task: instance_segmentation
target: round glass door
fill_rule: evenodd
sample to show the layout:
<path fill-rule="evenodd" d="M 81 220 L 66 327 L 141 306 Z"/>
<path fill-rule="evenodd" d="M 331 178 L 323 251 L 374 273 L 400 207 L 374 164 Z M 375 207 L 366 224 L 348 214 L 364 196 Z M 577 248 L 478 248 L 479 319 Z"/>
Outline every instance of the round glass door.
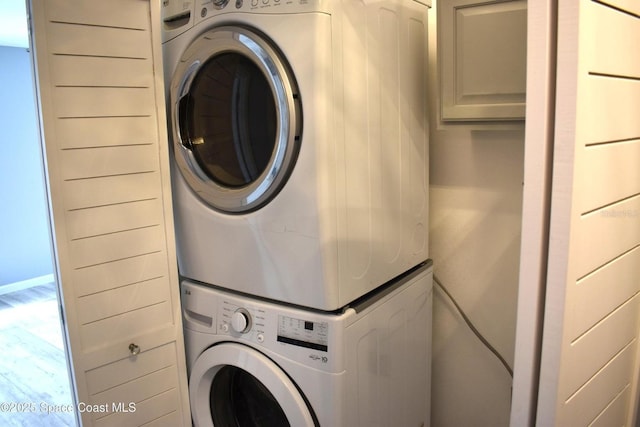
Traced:
<path fill-rule="evenodd" d="M 281 407 L 268 389 L 252 375 L 242 369 L 232 366 L 224 366 L 218 371 L 213 380 L 210 395 L 210 406 L 213 425 L 218 426 L 274 427 L 276 426 L 289 427 L 290 425 Z"/>
<path fill-rule="evenodd" d="M 256 210 L 268 203 L 281 189 L 291 172 L 299 150 L 301 127 L 301 116 L 298 90 L 290 70 L 283 57 L 269 41 L 257 32 L 241 27 L 220 27 L 203 34 L 187 49 L 178 66 L 171 86 L 173 136 L 176 161 L 185 179 L 194 191 L 213 208 L 228 213 L 241 213 Z"/>
<path fill-rule="evenodd" d="M 299 390 L 287 375 L 268 358 L 250 347 L 234 343 L 224 343 L 209 348 L 197 359 L 191 370 L 189 388 L 192 415 L 195 425 L 202 427 L 281 427 L 294 426 L 309 427 L 316 426 L 315 418 Z"/>

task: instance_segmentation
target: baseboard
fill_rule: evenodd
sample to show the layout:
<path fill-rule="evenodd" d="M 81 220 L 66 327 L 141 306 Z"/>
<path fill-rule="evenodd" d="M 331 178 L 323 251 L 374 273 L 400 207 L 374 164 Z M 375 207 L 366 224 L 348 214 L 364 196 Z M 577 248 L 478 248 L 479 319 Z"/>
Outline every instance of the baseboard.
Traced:
<path fill-rule="evenodd" d="M 43 285 L 54 282 L 54 274 L 49 274 L 29 279 L 0 286 L 0 295 L 23 290 L 33 287 Z"/>

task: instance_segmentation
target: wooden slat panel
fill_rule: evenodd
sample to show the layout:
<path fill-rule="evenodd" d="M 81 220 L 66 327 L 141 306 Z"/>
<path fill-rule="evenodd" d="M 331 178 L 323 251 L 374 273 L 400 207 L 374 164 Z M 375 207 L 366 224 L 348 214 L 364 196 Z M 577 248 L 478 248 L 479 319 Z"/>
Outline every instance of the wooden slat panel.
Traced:
<path fill-rule="evenodd" d="M 145 30 L 149 30 L 149 3 L 144 1 L 134 2 L 123 0 L 112 0 L 101 2 L 87 2 L 84 0 L 46 0 L 50 5 L 48 17 L 51 21 L 74 22 L 79 22 L 96 25 L 126 28 L 133 28 Z"/>
<path fill-rule="evenodd" d="M 149 144 L 157 141 L 157 136 L 155 124 L 155 117 L 149 116 L 138 116 L 134 117 L 108 117 L 73 119 L 57 120 L 55 124 L 60 146 L 61 149 L 127 145 Z"/>
<path fill-rule="evenodd" d="M 59 118 L 111 117 L 136 116 L 149 116 L 155 114 L 155 101 L 153 89 L 148 88 L 124 88 L 102 87 L 84 87 L 80 88 L 70 87 L 59 87 L 54 90 L 53 100 Z"/>
<path fill-rule="evenodd" d="M 134 0 L 112 0 L 105 2 L 74 0 L 34 0 L 32 9 L 46 154 L 50 175 L 53 222 L 55 226 L 58 268 L 64 297 L 65 315 L 79 402 L 96 401 L 95 393 L 104 392 L 100 397 L 119 403 L 122 397 L 136 401 L 136 413 L 81 413 L 83 425 L 139 426 L 148 423 L 190 426 L 183 342 L 181 331 L 178 284 L 171 212 L 168 147 L 165 128 L 160 36 L 160 3 Z M 130 342 L 138 343 L 144 352 L 136 357 L 128 357 Z M 147 357 L 158 350 L 167 357 L 160 363 Z M 159 385 L 170 378 L 175 385 L 169 388 Z"/>
<path fill-rule="evenodd" d="M 632 377 L 635 357 L 635 342 L 623 350 L 618 356 L 593 378 L 561 407 L 556 426 L 586 426 L 596 418 L 618 394 L 628 386 Z"/>
<path fill-rule="evenodd" d="M 150 66 L 150 59 L 134 59 L 124 58 L 57 55 L 52 57 L 50 62 L 53 84 L 57 86 L 106 86 L 129 87 L 151 87 L 153 83 L 153 76 L 146 72 Z"/>
<path fill-rule="evenodd" d="M 111 57 L 128 58 L 151 58 L 150 35 L 145 31 L 72 24 L 50 23 L 47 30 L 49 46 L 52 54 Z"/>
<path fill-rule="evenodd" d="M 84 178 L 90 178 L 158 171 L 159 167 L 157 153 L 158 149 L 156 145 L 138 145 L 133 146 L 105 147 L 75 150 L 66 150 L 60 153 L 61 174 L 64 180 L 72 180 Z"/>
<path fill-rule="evenodd" d="M 169 300 L 169 285 L 167 279 L 164 277 L 162 278 L 145 281 L 119 288 L 82 297 L 79 302 L 78 311 L 78 321 L 83 325 L 156 304 Z"/>
<path fill-rule="evenodd" d="M 179 395 L 176 389 L 172 389 L 163 393 L 154 396 L 141 402 L 136 405 L 136 411 L 132 413 L 113 413 L 103 418 L 96 420 L 95 427 L 136 427 L 146 425 L 146 423 L 153 421 L 158 418 L 166 415 L 177 410 L 178 408 Z"/>
<path fill-rule="evenodd" d="M 638 299 L 634 298 L 610 315 L 569 347 L 567 354 L 566 378 L 562 388 L 566 391 L 565 397 L 569 396 L 585 383 L 627 345 L 634 340 L 637 333 L 638 309 Z"/>
<path fill-rule="evenodd" d="M 172 323 L 172 319 L 171 303 L 164 302 L 159 304 L 147 307 L 92 323 L 86 325 L 80 326 L 80 338 L 83 349 L 87 352 L 95 351 L 100 347 L 136 337 L 167 324 Z"/>
<path fill-rule="evenodd" d="M 156 278 L 165 277 L 167 274 L 167 260 L 166 252 L 162 251 L 153 253 L 146 254 L 130 258 L 121 259 L 107 263 L 92 266 L 75 270 L 73 273 L 74 293 L 78 297 L 140 282 Z"/>
<path fill-rule="evenodd" d="M 628 411 L 628 406 L 631 393 L 630 387 L 627 387 L 623 392 L 618 395 L 596 419 L 589 427 L 600 427 L 623 426 L 625 425 Z"/>
<path fill-rule="evenodd" d="M 588 185 L 581 186 L 577 194 L 580 196 L 580 212 L 587 212 L 618 201 L 635 194 L 640 194 L 640 169 L 638 165 L 640 158 L 640 139 L 630 141 L 586 147 L 584 153 L 582 167 L 586 175 L 585 180 Z"/>
<path fill-rule="evenodd" d="M 80 268 L 125 258 L 153 252 L 164 250 L 164 236 L 160 225 L 155 225 L 150 227 L 94 237 L 72 241 L 70 242 L 69 250 L 72 257 L 71 262 L 74 268 Z"/>
<path fill-rule="evenodd" d="M 636 196 L 629 199 L 594 212 L 584 216 L 578 220 L 578 232 L 575 249 L 576 275 L 582 277 L 640 244 L 640 196 Z"/>
<path fill-rule="evenodd" d="M 590 45 L 588 71 L 619 76 L 640 77 L 640 55 L 630 54 L 639 50 L 638 43 L 640 39 L 640 19 L 597 3 L 590 3 L 591 27 L 587 41 Z M 628 54 L 620 54 L 620 52 L 628 52 Z"/>
<path fill-rule="evenodd" d="M 636 0 L 598 0 L 603 3 L 608 4 L 621 10 L 640 16 L 640 3 Z"/>
<path fill-rule="evenodd" d="M 63 186 L 64 200 L 67 210 L 79 209 L 98 206 L 142 200 L 161 197 L 159 186 L 160 182 L 160 178 L 159 173 L 141 173 L 141 174 L 117 176 L 65 182 Z"/>
<path fill-rule="evenodd" d="M 636 294 L 640 289 L 640 248 L 636 248 L 593 274 L 586 277 L 575 285 L 572 292 L 573 299 L 569 301 L 570 307 L 568 322 L 569 336 L 571 340 L 575 339 Z"/>
<path fill-rule="evenodd" d="M 67 212 L 66 216 L 68 223 L 69 239 L 77 239 L 118 232 L 134 228 L 138 228 L 161 223 L 163 220 L 163 215 L 161 201 L 157 199 L 153 199 L 134 202 L 100 207 Z"/>
<path fill-rule="evenodd" d="M 640 137 L 640 101 L 640 81 L 634 80 L 596 76 L 589 76 L 585 78 L 586 82 L 583 99 L 580 104 L 586 107 L 580 110 L 584 113 L 579 119 L 581 130 L 580 134 L 585 144 L 632 139 Z"/>

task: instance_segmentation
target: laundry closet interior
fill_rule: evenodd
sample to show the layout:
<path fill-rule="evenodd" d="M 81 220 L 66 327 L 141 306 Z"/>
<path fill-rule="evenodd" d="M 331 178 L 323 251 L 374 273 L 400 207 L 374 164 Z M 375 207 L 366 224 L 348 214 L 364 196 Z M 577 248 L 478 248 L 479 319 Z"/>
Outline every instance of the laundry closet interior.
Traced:
<path fill-rule="evenodd" d="M 290 425 L 295 426 L 384 425 L 507 425 L 533 418 L 540 352 L 538 333 L 544 306 L 539 268 L 548 253 L 535 247 L 549 223 L 550 142 L 555 91 L 543 84 L 555 79 L 555 36 L 578 37 L 555 22 L 556 12 L 606 15 L 602 28 L 619 20 L 631 29 L 639 14 L 613 0 L 549 6 L 518 0 L 483 2 L 468 0 L 191 0 L 86 2 L 67 0 L 29 1 L 32 50 L 57 282 L 75 401 L 92 408 L 75 413 L 82 425 Z M 592 416 L 632 412 L 633 381 L 618 393 Z M 560 386 L 540 383 L 560 392 L 539 405 L 562 417 L 579 412 Z M 574 378 L 598 373 L 600 358 Z M 576 391 L 574 402 L 581 402 L 591 385 Z M 611 76 L 596 66 L 585 75 Z M 559 92 L 568 100 L 579 91 Z"/>

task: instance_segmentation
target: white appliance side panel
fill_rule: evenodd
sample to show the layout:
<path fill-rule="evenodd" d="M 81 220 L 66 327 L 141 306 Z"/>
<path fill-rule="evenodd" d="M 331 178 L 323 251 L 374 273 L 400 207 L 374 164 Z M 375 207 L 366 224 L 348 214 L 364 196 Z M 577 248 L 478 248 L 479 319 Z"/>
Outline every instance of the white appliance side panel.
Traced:
<path fill-rule="evenodd" d="M 343 1 L 344 16 L 340 22 L 343 44 L 342 49 L 342 73 L 343 133 L 337 140 L 336 154 L 338 167 L 335 192 L 338 206 L 337 236 L 340 291 L 340 302 L 345 304 L 404 272 L 411 267 L 428 258 L 428 164 L 426 98 L 426 29 L 427 7 L 414 2 L 385 1 L 372 3 Z"/>
<path fill-rule="evenodd" d="M 430 384 L 432 301 L 432 272 L 430 270 L 417 277 L 398 292 L 348 326 L 345 333 L 346 381 L 347 386 L 346 397 L 347 425 L 386 426 L 392 425 L 417 426 L 430 424 Z"/>

